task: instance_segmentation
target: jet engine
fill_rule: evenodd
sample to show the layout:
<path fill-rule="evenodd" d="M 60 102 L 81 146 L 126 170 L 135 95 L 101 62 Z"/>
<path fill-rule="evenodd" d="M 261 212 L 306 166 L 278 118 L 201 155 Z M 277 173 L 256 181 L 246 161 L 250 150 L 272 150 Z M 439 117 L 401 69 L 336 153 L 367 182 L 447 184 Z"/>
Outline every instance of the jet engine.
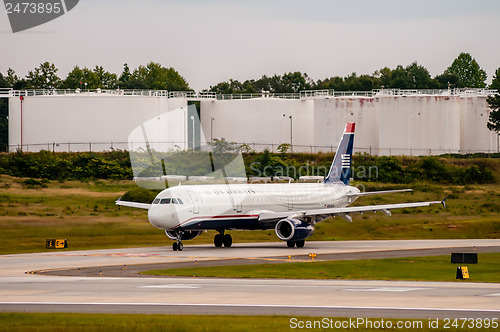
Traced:
<path fill-rule="evenodd" d="M 201 231 L 184 231 L 182 235 L 180 240 L 182 241 L 185 240 L 190 240 L 195 238 L 201 234 L 203 232 Z M 175 241 L 177 238 L 176 233 L 172 231 L 165 231 L 166 234 L 168 238 Z"/>
<path fill-rule="evenodd" d="M 287 218 L 279 221 L 276 225 L 275 230 L 276 234 L 280 240 L 287 241 L 299 241 L 304 240 L 310 236 L 314 233 L 314 228 L 313 226 L 298 219 Z"/>

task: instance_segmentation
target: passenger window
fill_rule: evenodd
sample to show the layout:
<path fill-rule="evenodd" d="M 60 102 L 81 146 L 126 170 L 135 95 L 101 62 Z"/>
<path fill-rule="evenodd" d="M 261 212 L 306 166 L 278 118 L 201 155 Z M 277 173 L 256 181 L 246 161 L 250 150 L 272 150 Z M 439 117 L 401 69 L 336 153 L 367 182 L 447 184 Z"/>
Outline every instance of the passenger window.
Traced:
<path fill-rule="evenodd" d="M 163 198 L 165 199 L 161 199 L 160 204 L 170 204 L 171 200 L 171 198 Z"/>
<path fill-rule="evenodd" d="M 153 204 L 159 204 L 160 203 L 160 199 L 156 198 L 155 200 L 154 198 Z"/>
<path fill-rule="evenodd" d="M 183 204 L 182 200 L 179 198 L 177 198 L 178 204 Z"/>
<path fill-rule="evenodd" d="M 172 198 L 172 204 L 178 204 L 177 201 L 177 199 L 176 198 Z"/>

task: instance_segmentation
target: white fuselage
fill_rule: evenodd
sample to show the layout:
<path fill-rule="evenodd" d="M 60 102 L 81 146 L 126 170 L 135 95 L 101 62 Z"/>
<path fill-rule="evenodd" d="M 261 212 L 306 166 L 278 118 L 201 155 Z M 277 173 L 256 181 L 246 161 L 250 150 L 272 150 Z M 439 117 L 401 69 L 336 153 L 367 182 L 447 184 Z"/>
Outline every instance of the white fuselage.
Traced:
<path fill-rule="evenodd" d="M 318 183 L 310 184 L 287 183 L 283 184 L 243 184 L 179 186 L 167 189 L 158 194 L 148 212 L 148 219 L 153 226 L 169 231 L 174 230 L 236 229 L 259 229 L 274 228 L 273 224 L 268 227 L 258 222 L 259 214 L 263 212 L 286 212 L 337 207 L 345 207 L 354 201 L 356 196 L 347 196 L 360 192 L 357 188 L 340 183 L 328 184 Z"/>

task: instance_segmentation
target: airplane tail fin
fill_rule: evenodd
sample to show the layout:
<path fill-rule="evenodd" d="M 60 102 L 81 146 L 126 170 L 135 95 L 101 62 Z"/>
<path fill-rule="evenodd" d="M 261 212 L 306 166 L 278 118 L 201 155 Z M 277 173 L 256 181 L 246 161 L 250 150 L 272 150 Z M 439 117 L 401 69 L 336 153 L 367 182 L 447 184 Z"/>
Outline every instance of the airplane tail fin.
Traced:
<path fill-rule="evenodd" d="M 352 156 L 354 137 L 355 123 L 347 123 L 334 158 L 331 167 L 327 176 L 324 183 L 335 183 L 342 182 L 346 185 L 348 185 L 350 180 L 351 172 Z"/>

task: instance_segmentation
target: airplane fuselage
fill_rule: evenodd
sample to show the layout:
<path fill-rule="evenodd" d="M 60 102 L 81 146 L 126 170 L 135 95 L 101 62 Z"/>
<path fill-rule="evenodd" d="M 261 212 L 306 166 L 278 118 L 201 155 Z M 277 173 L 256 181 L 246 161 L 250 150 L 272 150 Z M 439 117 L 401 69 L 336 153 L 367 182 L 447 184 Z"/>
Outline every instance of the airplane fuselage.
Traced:
<path fill-rule="evenodd" d="M 286 183 L 282 184 L 245 184 L 180 186 L 167 189 L 158 194 L 148 212 L 148 219 L 153 226 L 169 231 L 217 229 L 232 229 L 249 230 L 274 228 L 275 224 L 268 224 L 259 222 L 259 214 L 265 211 L 278 213 L 279 212 L 328 208 L 345 207 L 354 201 L 357 196 L 347 196 L 361 192 L 358 188 L 338 183 L 329 184 L 319 183 Z"/>

